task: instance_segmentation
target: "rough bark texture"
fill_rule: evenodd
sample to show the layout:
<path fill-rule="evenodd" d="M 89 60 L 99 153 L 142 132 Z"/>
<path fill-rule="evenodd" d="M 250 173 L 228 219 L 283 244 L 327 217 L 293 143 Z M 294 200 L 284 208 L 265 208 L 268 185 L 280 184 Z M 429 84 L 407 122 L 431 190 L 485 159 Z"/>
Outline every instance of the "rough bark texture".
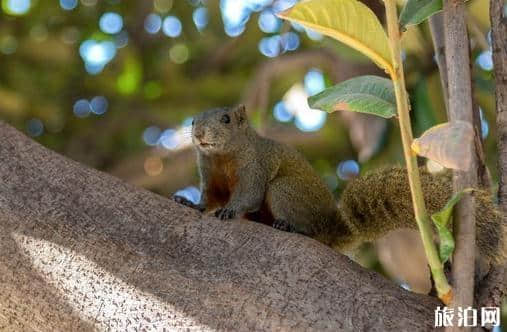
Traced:
<path fill-rule="evenodd" d="M 491 0 L 490 7 L 490 15 L 492 31 L 492 48 L 494 67 L 496 90 L 496 105 L 497 119 L 496 117 L 499 160 L 498 164 L 499 170 L 499 191 L 498 193 L 499 203 L 504 212 L 507 212 L 507 36 L 507 17 L 503 16 L 504 0 Z"/>
<path fill-rule="evenodd" d="M 408 331 L 432 329 L 434 310 L 439 303 L 435 299 L 405 291 L 374 272 L 365 270 L 345 257 L 313 240 L 299 235 L 276 231 L 269 227 L 244 221 L 220 222 L 177 204 L 168 199 L 124 183 L 108 175 L 87 168 L 47 150 L 0 121 L 0 258 L 0 330 L 17 331 L 37 330 L 48 331 L 70 331 L 100 329 L 124 330 L 128 328 L 166 329 L 275 330 L 347 330 Z"/>
<path fill-rule="evenodd" d="M 496 117 L 498 149 L 498 162 L 499 184 L 498 197 L 500 209 L 507 215 L 507 38 L 507 17 L 503 16 L 504 0 L 491 0 L 490 5 L 490 15 L 492 35 L 492 49 L 494 66 L 496 89 Z M 477 300 L 480 306 L 500 306 L 503 299 L 507 298 L 507 264 L 493 268 L 481 285 Z"/>
<path fill-rule="evenodd" d="M 473 125 L 473 114 L 469 49 L 469 44 L 466 26 L 464 0 L 445 0 L 444 6 L 446 61 L 448 69 L 449 121 L 455 121 L 460 120 L 469 122 Z M 472 195 L 465 195 L 455 208 L 454 219 L 454 232 L 456 243 L 456 249 L 453 256 L 452 281 L 454 291 L 452 304 L 454 308 L 460 307 L 464 308 L 473 305 L 474 289 L 475 255 L 475 203 Z M 470 187 L 477 187 L 477 160 L 474 158 L 469 172 L 454 171 L 453 176 L 454 191 L 457 192 Z M 452 331 L 465 330 L 458 327 L 455 320 L 455 327 L 448 329 Z M 476 146 L 470 147 L 476 151 Z M 473 156 L 478 155 L 473 152 Z"/>

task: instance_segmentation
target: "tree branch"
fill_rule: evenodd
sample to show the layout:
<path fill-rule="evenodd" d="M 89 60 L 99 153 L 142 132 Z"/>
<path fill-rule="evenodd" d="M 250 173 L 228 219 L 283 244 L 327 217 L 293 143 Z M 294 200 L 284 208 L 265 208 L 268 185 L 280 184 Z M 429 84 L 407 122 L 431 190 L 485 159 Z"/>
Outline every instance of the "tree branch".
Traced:
<path fill-rule="evenodd" d="M 443 12 L 435 14 L 429 18 L 429 24 L 435 53 L 436 61 L 438 66 L 444 100 L 448 118 L 450 118 L 449 113 L 449 105 L 447 67 L 445 51 L 445 30 Z M 477 168 L 479 183 L 481 188 L 489 189 L 491 186 L 491 181 L 489 172 L 485 162 L 485 156 L 483 142 L 478 138 L 482 137 L 482 129 L 481 120 L 479 114 L 479 106 L 473 97 L 473 93 L 472 92 L 473 108 L 474 115 L 473 122 L 474 127 L 477 132 L 476 148 L 477 160 L 478 163 Z"/>
<path fill-rule="evenodd" d="M 145 329 L 254 330 L 396 330 L 425 331 L 431 329 L 437 300 L 403 290 L 374 272 L 365 270 L 345 257 L 313 240 L 299 235 L 281 232 L 263 225 L 244 221 L 220 222 L 177 204 L 165 198 L 124 183 L 106 174 L 87 168 L 45 149 L 7 125 L 0 122 L 0 262 L 0 328 L 7 330 L 79 330 L 102 329 L 125 330 L 129 328 Z"/>
<path fill-rule="evenodd" d="M 491 0 L 490 5 L 490 16 L 492 36 L 492 49 L 494 66 L 496 89 L 496 118 L 498 153 L 498 161 L 499 183 L 498 197 L 500 209 L 507 215 L 507 41 L 505 37 L 507 34 L 507 18 L 503 14 L 504 4 L 502 0 Z M 493 306 L 499 307 L 507 296 L 507 264 L 493 267 L 486 279 L 482 282 L 477 295 L 478 301 L 480 307 Z"/>
<path fill-rule="evenodd" d="M 461 120 L 473 124 L 473 109 L 468 36 L 466 26 L 464 0 L 445 0 L 444 5 L 445 37 L 449 103 L 448 113 L 450 122 Z M 454 216 L 454 234 L 456 242 L 456 249 L 453 256 L 452 273 L 452 278 L 454 293 L 452 304 L 453 308 L 473 306 L 475 262 L 475 245 L 476 241 L 475 220 L 475 200 L 470 194 L 466 194 L 456 206 Z M 454 192 L 458 192 L 466 188 L 477 188 L 477 170 L 478 162 L 476 158 L 477 154 L 473 152 L 472 165 L 468 172 L 453 171 L 453 180 Z M 450 332 L 460 330 L 455 321 L 454 327 L 450 328 Z M 476 152 L 476 145 L 471 145 L 471 149 Z"/>

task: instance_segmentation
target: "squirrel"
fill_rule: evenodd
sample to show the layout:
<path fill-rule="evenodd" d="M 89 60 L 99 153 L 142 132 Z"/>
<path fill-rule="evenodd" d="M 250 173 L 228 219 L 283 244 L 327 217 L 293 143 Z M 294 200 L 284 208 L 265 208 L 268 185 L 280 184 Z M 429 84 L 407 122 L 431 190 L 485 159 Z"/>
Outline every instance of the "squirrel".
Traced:
<path fill-rule="evenodd" d="M 363 242 L 372 241 L 397 228 L 417 228 L 415 221 L 406 169 L 398 166 L 379 170 L 350 181 L 342 194 L 338 205 L 330 190 L 303 156 L 293 148 L 258 135 L 249 124 L 244 105 L 232 108 L 218 108 L 209 110 L 195 116 L 192 123 L 192 141 L 196 149 L 200 180 L 201 200 L 197 205 L 180 196 L 173 196 L 176 201 L 204 212 L 214 212 L 216 217 L 223 220 L 240 217 L 270 225 L 277 229 L 307 235 L 342 252 L 350 251 Z M 490 265 L 502 262 L 507 258 L 507 227 L 502 215 L 495 206 L 489 193 L 475 190 L 476 203 L 477 247 L 482 260 Z M 428 213 L 433 213 L 443 208 L 452 195 L 452 179 L 450 174 L 434 175 L 421 168 L 421 179 Z"/>

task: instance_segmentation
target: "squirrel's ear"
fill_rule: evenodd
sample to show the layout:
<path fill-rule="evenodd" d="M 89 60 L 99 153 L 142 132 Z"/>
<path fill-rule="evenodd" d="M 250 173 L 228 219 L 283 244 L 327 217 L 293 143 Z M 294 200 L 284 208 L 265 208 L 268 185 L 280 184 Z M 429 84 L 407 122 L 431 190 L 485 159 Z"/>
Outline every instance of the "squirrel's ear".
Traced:
<path fill-rule="evenodd" d="M 236 114 L 237 118 L 239 123 L 243 123 L 246 122 L 247 117 L 246 114 L 246 109 L 245 105 L 241 104 L 237 106 L 234 113 Z"/>

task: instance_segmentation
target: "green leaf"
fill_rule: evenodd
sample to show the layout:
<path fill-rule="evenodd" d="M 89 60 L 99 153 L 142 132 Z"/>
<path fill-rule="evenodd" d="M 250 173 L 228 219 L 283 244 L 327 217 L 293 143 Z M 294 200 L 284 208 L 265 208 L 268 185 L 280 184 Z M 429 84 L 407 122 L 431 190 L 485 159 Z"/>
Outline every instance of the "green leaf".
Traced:
<path fill-rule="evenodd" d="M 448 227 L 450 220 L 452 220 L 453 207 L 457 204 L 464 194 L 472 191 L 472 189 L 464 189 L 453 196 L 446 204 L 442 210 L 431 215 L 431 218 L 436 226 L 440 241 L 439 252 L 440 258 L 443 264 L 445 263 L 453 253 L 455 246 L 455 242 L 452 234 Z"/>
<path fill-rule="evenodd" d="M 391 80 L 376 76 L 368 75 L 353 78 L 326 89 L 322 92 L 308 98 L 308 103 L 311 108 L 318 109 L 329 112 L 342 111 L 349 111 L 372 114 L 386 118 L 390 118 L 396 115 L 396 102 L 393 84 Z"/>
<path fill-rule="evenodd" d="M 356 0 L 308 0 L 310 1 L 300 2 L 293 7 L 277 15 L 281 18 L 298 23 L 308 28 L 338 40 L 359 51 L 370 58 L 379 66 L 385 70 L 392 76 L 394 75 L 387 36 L 381 24 L 375 14 L 364 4 Z"/>
<path fill-rule="evenodd" d="M 405 6 L 400 13 L 400 17 L 399 21 L 402 29 L 408 26 L 412 25 L 416 25 L 422 22 L 429 17 L 438 12 L 442 10 L 443 6 L 442 0 L 408 0 Z"/>

